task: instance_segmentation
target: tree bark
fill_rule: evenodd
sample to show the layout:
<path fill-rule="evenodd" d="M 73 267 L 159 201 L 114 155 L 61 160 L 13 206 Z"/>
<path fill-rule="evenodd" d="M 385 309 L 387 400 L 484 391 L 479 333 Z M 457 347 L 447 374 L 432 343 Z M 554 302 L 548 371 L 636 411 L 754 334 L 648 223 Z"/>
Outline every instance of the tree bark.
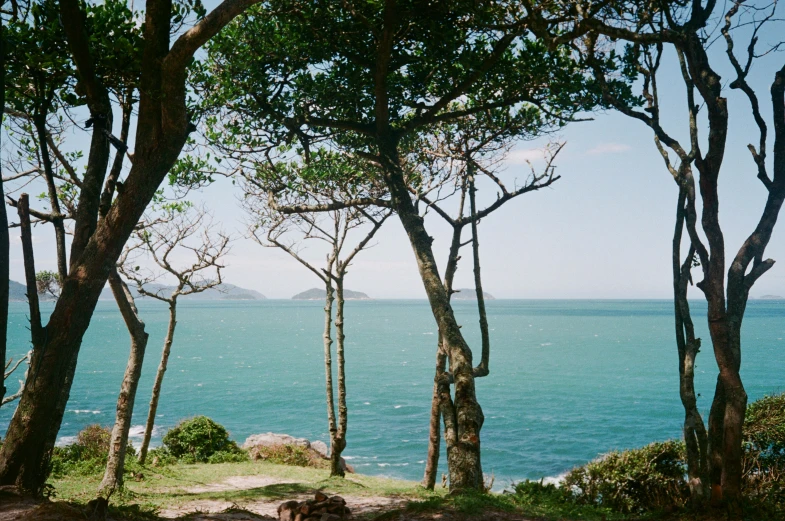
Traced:
<path fill-rule="evenodd" d="M 8 228 L 8 221 L 2 175 L 2 165 L 0 165 L 0 358 L 4 367 L 7 356 L 7 333 L 9 302 L 9 280 L 10 258 L 10 246 Z M 0 24 L 0 68 L 3 72 L 0 72 L 0 127 L 2 127 L 5 105 L 5 79 L 6 75 L 5 64 L 5 47 L 6 29 L 4 24 Z M 0 405 L 6 393 L 5 379 L 0 380 Z M 2 133 L 0 133 L 0 150 L 2 141 Z"/>
<path fill-rule="evenodd" d="M 141 373 L 145 351 L 149 335 L 145 330 L 145 324 L 139 317 L 134 299 L 127 286 L 115 271 L 109 278 L 109 283 L 129 333 L 131 341 L 129 357 L 117 402 L 116 420 L 112 431 L 107 466 L 98 493 L 99 500 L 107 502 L 112 494 L 123 486 L 124 464 L 136 393 Z"/>
<path fill-rule="evenodd" d="M 159 401 L 163 378 L 166 371 L 176 325 L 176 297 L 169 302 L 169 309 L 170 313 L 168 327 L 163 349 L 160 363 L 157 370 L 150 401 L 149 410 L 144 433 L 143 441 L 140 449 L 139 462 L 144 465 L 147 455 L 150 441 L 154 425 Z"/>
<path fill-rule="evenodd" d="M 441 376 L 445 373 L 447 359 L 440 334 L 437 346 L 435 375 L 429 426 L 429 443 L 423 482 L 423 486 L 429 490 L 433 490 L 435 486 L 440 455 L 440 427 L 442 404 L 442 395 L 446 392 L 449 396 L 449 385 L 443 382 Z M 453 233 L 445 273 L 445 280 L 444 284 L 449 300 L 453 292 L 453 282 L 459 259 L 459 251 L 461 247 L 461 237 L 463 225 L 453 226 Z"/>
<path fill-rule="evenodd" d="M 410 241 L 429 302 L 448 356 L 455 385 L 455 394 L 453 406 L 456 430 L 454 450 L 448 452 L 450 479 L 450 491 L 455 493 L 467 490 L 483 490 L 483 478 L 480 454 L 480 432 L 484 419 L 482 410 L 476 398 L 472 354 L 462 335 L 449 302 L 448 296 L 440 277 L 431 246 L 432 240 L 425 229 L 423 219 L 418 213 L 411 200 L 397 153 L 396 144 L 388 138 L 380 140 L 380 149 L 385 181 L 391 194 L 394 208 L 399 217 Z"/>
<path fill-rule="evenodd" d="M 687 457 L 687 469 L 692 503 L 698 506 L 704 504 L 709 497 L 708 455 L 707 450 L 708 441 L 705 425 L 698 409 L 694 383 L 694 369 L 695 359 L 700 349 L 701 340 L 695 337 L 688 299 L 688 285 L 691 279 L 690 271 L 695 253 L 695 246 L 691 247 L 683 263 L 681 261 L 681 244 L 685 222 L 685 205 L 688 192 L 680 185 L 677 209 L 676 227 L 674 232 L 672 261 L 673 265 L 674 309 L 680 380 L 680 396 L 685 412 L 683 428 Z"/>
<path fill-rule="evenodd" d="M 346 396 L 344 343 L 345 338 L 344 327 L 344 285 L 343 274 L 339 273 L 336 277 L 336 312 L 335 317 L 337 369 L 338 385 L 338 417 L 336 426 L 334 411 L 331 423 L 331 447 L 330 451 L 331 469 L 331 476 L 344 476 L 345 472 L 341 464 L 341 455 L 346 446 L 347 415 Z M 330 400 L 333 394 L 330 392 Z M 333 431 L 333 424 L 336 429 Z"/>

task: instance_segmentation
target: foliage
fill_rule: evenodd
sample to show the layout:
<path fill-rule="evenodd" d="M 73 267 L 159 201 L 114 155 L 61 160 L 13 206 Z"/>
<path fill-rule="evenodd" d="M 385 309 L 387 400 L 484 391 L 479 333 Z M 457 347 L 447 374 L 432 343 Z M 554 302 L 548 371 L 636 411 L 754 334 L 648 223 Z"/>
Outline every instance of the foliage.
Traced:
<path fill-rule="evenodd" d="M 563 482 L 563 487 L 573 493 L 575 501 L 580 504 L 603 506 L 619 512 L 630 513 L 665 509 L 684 505 L 689 497 L 689 489 L 684 479 L 686 471 L 684 443 L 674 441 L 653 443 L 638 449 L 611 452 L 581 467 L 577 467 L 568 473 Z"/>
<path fill-rule="evenodd" d="M 560 488 L 535 482 L 523 482 L 515 486 L 516 500 L 519 504 L 533 506 L 539 503 L 560 504 L 566 518 L 570 516 L 569 509 L 590 506 L 595 512 L 648 513 L 683 508 L 689 500 L 689 489 L 686 480 L 686 456 L 683 442 L 673 440 L 649 445 L 637 449 L 611 452 L 583 466 L 575 468 L 567 474 Z M 743 491 L 748 510 L 766 518 L 776 518 L 785 512 L 785 398 L 784 394 L 764 397 L 748 406 L 744 428 L 744 447 L 743 460 L 744 472 Z"/>
<path fill-rule="evenodd" d="M 214 453 L 208 458 L 207 463 L 215 464 L 222 463 L 233 463 L 247 461 L 249 457 L 247 452 L 240 450 L 234 450 L 230 451 L 219 451 Z"/>
<path fill-rule="evenodd" d="M 249 456 L 252 461 L 263 460 L 268 462 L 277 464 L 319 468 L 329 468 L 328 463 L 314 450 L 297 445 L 285 445 L 261 446 L 252 447 L 249 451 Z"/>
<path fill-rule="evenodd" d="M 228 431 L 222 426 L 206 416 L 197 416 L 180 422 L 177 426 L 167 432 L 163 438 L 163 444 L 172 456 L 184 462 L 207 462 L 211 456 L 219 452 L 236 453 L 242 452 L 234 441 L 230 440 Z"/>
<path fill-rule="evenodd" d="M 744 427 L 743 482 L 743 493 L 746 498 L 764 510 L 771 510 L 776 514 L 785 515 L 785 392 L 777 395 L 767 396 L 751 404 L 747 410 Z"/>
<path fill-rule="evenodd" d="M 62 285 L 59 274 L 55 272 L 44 270 L 36 273 L 36 287 L 38 295 L 43 295 L 47 294 L 56 297 L 58 296 Z"/>
<path fill-rule="evenodd" d="M 109 429 L 96 424 L 85 427 L 79 432 L 74 443 L 63 447 L 55 447 L 51 461 L 53 478 L 68 475 L 91 475 L 103 472 L 107 462 L 111 433 Z"/>
<path fill-rule="evenodd" d="M 608 508 L 582 504 L 577 503 L 566 490 L 551 483 L 545 484 L 540 481 L 531 481 L 527 480 L 515 485 L 513 492 L 510 496 L 515 505 L 526 514 L 540 518 L 553 519 L 573 519 L 600 520 L 617 519 L 625 516 Z"/>
<path fill-rule="evenodd" d="M 177 463 L 177 458 L 170 454 L 166 447 L 163 446 L 148 450 L 147 461 L 152 467 L 161 467 L 171 465 Z"/>

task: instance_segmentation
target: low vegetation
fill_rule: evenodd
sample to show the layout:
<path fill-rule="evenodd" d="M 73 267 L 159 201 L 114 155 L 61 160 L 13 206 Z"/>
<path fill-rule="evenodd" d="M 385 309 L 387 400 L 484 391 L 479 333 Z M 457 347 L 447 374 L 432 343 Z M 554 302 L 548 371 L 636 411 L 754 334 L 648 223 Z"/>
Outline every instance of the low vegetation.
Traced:
<path fill-rule="evenodd" d="M 501 494 L 468 494 L 448 497 L 443 489 L 434 493 L 426 491 L 416 483 L 357 475 L 348 480 L 329 478 L 329 463 L 310 449 L 293 445 L 268 447 L 258 446 L 246 451 L 240 449 L 223 426 L 203 415 L 183 421 L 164 435 L 164 445 L 150 452 L 149 467 L 137 464 L 132 447 L 126 465 L 126 488 L 115 501 L 120 509 L 136 508 L 150 516 L 158 509 L 178 507 L 193 499 L 224 501 L 240 504 L 254 500 L 282 500 L 315 490 L 365 496 L 400 496 L 410 500 L 403 513 L 414 515 L 449 510 L 468 515 L 490 512 L 511 512 L 548 520 L 577 519 L 604 521 L 635 519 L 701 519 L 689 505 L 684 443 L 674 440 L 654 443 L 635 449 L 610 452 L 569 472 L 559 486 L 538 481 L 523 481 Z M 784 393 L 763 398 L 748 406 L 744 432 L 745 515 L 750 519 L 770 520 L 783 519 L 785 508 L 785 398 Z M 78 504 L 91 500 L 105 465 L 109 444 L 109 430 L 93 424 L 79 433 L 74 444 L 56 449 L 52 461 L 53 490 L 57 497 Z M 247 489 L 217 490 L 199 489 L 195 484 L 219 483 L 231 477 L 256 475 L 269 477 L 273 484 Z"/>

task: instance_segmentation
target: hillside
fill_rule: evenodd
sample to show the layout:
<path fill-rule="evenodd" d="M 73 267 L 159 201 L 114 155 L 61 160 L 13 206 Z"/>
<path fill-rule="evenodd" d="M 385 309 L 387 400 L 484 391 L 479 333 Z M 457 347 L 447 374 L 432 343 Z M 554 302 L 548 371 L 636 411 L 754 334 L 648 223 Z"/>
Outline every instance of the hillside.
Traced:
<path fill-rule="evenodd" d="M 297 294 L 292 297 L 293 300 L 323 300 L 326 296 L 326 292 L 324 289 L 313 288 Z M 345 300 L 367 300 L 371 298 L 365 293 L 349 290 L 344 290 L 344 296 Z"/>
<path fill-rule="evenodd" d="M 180 297 L 189 300 L 265 300 L 266 296 L 254 290 L 243 288 L 230 284 L 224 283 L 217 287 L 209 289 L 204 292 Z M 148 291 L 160 292 L 163 296 L 169 296 L 175 287 L 158 284 L 151 284 L 147 286 Z M 100 300 L 113 300 L 114 298 L 108 284 L 104 289 L 101 294 Z M 129 288 L 135 298 L 145 298 L 139 296 L 138 292 L 134 286 L 129 284 Z"/>
<path fill-rule="evenodd" d="M 452 295 L 452 300 L 476 300 L 476 290 L 473 288 L 461 288 L 456 290 L 457 292 Z M 494 296 L 487 292 L 483 291 L 483 295 L 485 300 L 495 300 Z"/>

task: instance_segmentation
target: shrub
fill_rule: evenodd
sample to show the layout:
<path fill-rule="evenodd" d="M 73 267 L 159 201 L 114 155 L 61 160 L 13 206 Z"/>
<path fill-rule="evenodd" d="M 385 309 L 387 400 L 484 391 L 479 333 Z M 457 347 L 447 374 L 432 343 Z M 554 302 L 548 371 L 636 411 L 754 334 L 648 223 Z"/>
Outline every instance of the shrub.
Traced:
<path fill-rule="evenodd" d="M 182 421 L 175 427 L 167 432 L 163 439 L 163 444 L 172 456 L 187 463 L 196 462 L 207 462 L 211 456 L 218 452 L 240 453 L 240 449 L 234 441 L 230 440 L 227 430 L 222 426 L 206 416 L 196 416 L 196 417 Z"/>
<path fill-rule="evenodd" d="M 581 467 L 577 467 L 567 474 L 562 485 L 566 490 L 571 491 L 574 501 L 579 504 L 599 506 L 626 513 L 662 510 L 683 506 L 689 498 L 689 489 L 684 477 L 686 471 L 684 443 L 673 441 L 667 441 L 660 443 L 653 443 L 641 448 L 621 452 L 613 451 Z"/>
<path fill-rule="evenodd" d="M 75 443 L 62 447 L 55 447 L 51 460 L 51 472 L 53 476 L 58 477 L 70 474 L 77 475 L 91 475 L 103 472 L 107 461 L 111 433 L 109 429 L 98 425 L 90 425 L 78 433 Z"/>
<path fill-rule="evenodd" d="M 743 463 L 743 496 L 767 510 L 781 514 L 785 513 L 785 393 L 777 395 L 767 396 L 749 405 L 746 414 L 743 435 L 744 448 Z"/>
<path fill-rule="evenodd" d="M 171 455 L 167 449 L 163 446 L 149 450 L 146 461 L 152 466 L 157 467 L 171 465 L 177 463 L 177 458 Z"/>
<path fill-rule="evenodd" d="M 239 450 L 235 452 L 231 451 L 218 451 L 213 454 L 208 458 L 207 462 L 212 464 L 215 463 L 230 463 L 248 461 L 249 457 L 245 451 Z"/>
<path fill-rule="evenodd" d="M 277 464 L 308 467 L 323 468 L 329 468 L 329 462 L 323 458 L 315 450 L 296 445 L 283 445 L 265 446 L 259 445 L 250 449 L 249 454 L 250 459 L 255 460 L 262 460 Z"/>

